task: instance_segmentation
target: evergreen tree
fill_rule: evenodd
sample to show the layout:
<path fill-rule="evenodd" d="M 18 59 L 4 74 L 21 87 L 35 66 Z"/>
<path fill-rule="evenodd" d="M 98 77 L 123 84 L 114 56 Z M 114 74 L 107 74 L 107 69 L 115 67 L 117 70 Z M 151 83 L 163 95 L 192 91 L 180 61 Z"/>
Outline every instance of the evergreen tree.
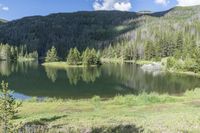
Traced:
<path fill-rule="evenodd" d="M 73 65 L 78 65 L 80 63 L 81 59 L 80 53 L 77 48 L 73 48 L 75 49 L 71 48 L 67 57 L 67 60 L 68 64 Z"/>
<path fill-rule="evenodd" d="M 193 57 L 195 60 L 196 64 L 196 68 L 195 72 L 200 72 L 200 48 L 197 47 L 194 52 Z"/>
<path fill-rule="evenodd" d="M 0 59 L 3 60 L 10 60 L 11 58 L 11 54 L 10 47 L 7 43 L 6 45 L 1 44 L 0 51 Z"/>
<path fill-rule="evenodd" d="M 89 60 L 90 56 L 90 50 L 91 49 L 87 48 L 86 49 L 82 54 L 82 61 L 83 65 L 90 65 L 89 61 L 90 59 Z"/>
<path fill-rule="evenodd" d="M 84 65 L 99 65 L 100 63 L 100 55 L 98 58 L 98 55 L 95 49 L 92 49 L 92 50 L 88 48 L 85 48 L 87 49 L 83 52 L 82 57 L 83 66 Z"/>
<path fill-rule="evenodd" d="M 151 50 L 152 44 L 149 40 L 146 44 L 145 49 L 145 58 L 146 60 L 150 60 L 152 58 L 151 56 L 152 52 L 151 54 L 152 51 Z"/>
<path fill-rule="evenodd" d="M 177 39 L 176 45 L 176 49 L 180 51 L 181 53 L 183 50 L 183 45 L 184 41 L 183 43 L 183 37 L 182 33 L 179 33 Z"/>
<path fill-rule="evenodd" d="M 57 51 L 55 47 L 53 45 L 52 47 L 49 51 L 48 49 L 45 59 L 45 62 L 54 62 L 58 61 Z"/>
<path fill-rule="evenodd" d="M 1 84 L 2 88 L 0 95 L 0 124 L 3 126 L 1 126 L 3 131 L 2 132 L 6 133 L 10 133 L 14 132 L 15 128 L 16 128 L 11 122 L 11 120 L 15 117 L 18 112 L 18 109 L 21 105 L 21 103 L 17 103 L 15 99 L 15 97 L 14 99 L 12 93 L 8 88 L 8 83 L 5 83 L 3 80 Z"/>

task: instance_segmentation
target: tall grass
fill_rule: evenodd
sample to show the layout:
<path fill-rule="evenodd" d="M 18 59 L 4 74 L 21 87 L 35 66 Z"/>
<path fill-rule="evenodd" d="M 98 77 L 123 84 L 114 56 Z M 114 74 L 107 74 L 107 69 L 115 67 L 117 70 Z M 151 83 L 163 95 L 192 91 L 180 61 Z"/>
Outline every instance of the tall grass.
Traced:
<path fill-rule="evenodd" d="M 77 100 L 67 99 L 47 98 L 44 98 L 42 101 L 41 99 L 39 100 L 35 97 L 34 97 L 31 99 L 26 100 L 26 102 L 55 102 L 62 103 L 66 102 L 71 103 L 81 103 L 83 102 L 87 104 L 90 104 L 95 107 L 100 107 L 100 104 L 103 104 L 104 102 L 116 105 L 122 105 L 133 106 L 146 105 L 160 103 L 167 103 L 178 102 L 190 99 L 199 98 L 200 98 L 200 88 L 196 88 L 196 89 L 186 91 L 185 93 L 180 96 L 175 96 L 167 94 L 149 93 L 149 94 L 144 92 L 138 95 L 124 95 L 126 96 L 119 95 L 109 99 L 103 100 L 98 96 L 94 96 L 93 98 L 89 99 L 81 99 Z"/>
<path fill-rule="evenodd" d="M 111 103 L 121 105 L 133 106 L 144 105 L 152 104 L 157 103 L 166 103 L 178 101 L 178 99 L 172 96 L 166 95 L 160 95 L 156 93 L 146 94 L 148 93 L 143 93 L 137 96 L 132 95 L 122 96 L 116 96 L 111 102 Z"/>

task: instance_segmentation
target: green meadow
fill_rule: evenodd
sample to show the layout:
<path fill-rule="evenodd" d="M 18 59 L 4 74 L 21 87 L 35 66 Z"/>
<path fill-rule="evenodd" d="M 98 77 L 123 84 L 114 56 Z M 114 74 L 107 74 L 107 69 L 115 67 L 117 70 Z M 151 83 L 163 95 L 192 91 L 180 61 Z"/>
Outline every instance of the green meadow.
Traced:
<path fill-rule="evenodd" d="M 18 118 L 13 120 L 13 122 L 18 124 L 21 123 L 21 125 L 29 125 L 27 124 L 36 125 L 34 129 L 39 131 L 58 132 L 86 132 L 84 131 L 93 132 L 138 132 L 160 132 L 164 131 L 169 132 L 198 132 L 200 129 L 200 89 L 196 89 L 194 90 L 188 91 L 180 96 L 160 95 L 154 93 L 148 94 L 144 93 L 137 96 L 131 95 L 121 96 L 117 96 L 113 98 L 109 99 L 101 99 L 100 97 L 96 96 L 91 99 L 83 100 L 68 100 L 56 99 L 48 98 L 43 101 L 39 101 L 35 98 L 23 102 L 23 106 L 19 110 Z"/>

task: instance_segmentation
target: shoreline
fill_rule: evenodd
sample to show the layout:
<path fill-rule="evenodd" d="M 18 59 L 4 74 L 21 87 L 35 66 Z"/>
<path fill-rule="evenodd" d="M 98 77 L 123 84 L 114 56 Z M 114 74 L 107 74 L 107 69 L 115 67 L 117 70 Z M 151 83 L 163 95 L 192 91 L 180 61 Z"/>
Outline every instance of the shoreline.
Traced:
<path fill-rule="evenodd" d="M 139 65 L 146 65 L 151 64 L 155 61 L 140 60 L 135 61 L 133 60 L 128 60 L 114 59 L 107 59 L 103 58 L 102 61 L 104 63 L 133 63 Z M 181 71 L 167 70 L 163 67 L 162 70 L 162 72 L 166 72 L 174 74 L 186 75 L 193 76 L 200 78 L 200 73 L 197 73 L 189 71 Z M 161 61 L 160 62 L 161 64 Z"/>
<path fill-rule="evenodd" d="M 114 58 L 108 59 L 110 58 L 103 58 L 101 59 L 102 63 L 134 63 L 138 65 L 150 64 L 154 62 L 154 61 L 140 60 L 134 61 L 136 60 L 125 60 Z"/>
<path fill-rule="evenodd" d="M 200 74 L 198 73 L 193 72 L 189 71 L 177 71 L 171 70 L 167 70 L 165 71 L 170 73 L 182 75 L 194 76 L 198 78 L 200 78 Z"/>
<path fill-rule="evenodd" d="M 119 126 L 122 126 L 121 131 L 125 132 L 127 130 L 123 130 L 123 126 L 131 125 L 132 126 L 141 127 L 145 131 L 150 131 L 155 132 L 168 130 L 172 132 L 175 131 L 180 131 L 183 129 L 186 131 L 195 131 L 195 129 L 200 129 L 200 123 L 196 120 L 200 117 L 199 113 L 199 109 L 195 105 L 200 103 L 200 89 L 194 89 L 196 90 L 187 91 L 181 96 L 171 96 L 167 94 L 160 95 L 155 93 L 147 94 L 145 93 L 137 96 L 131 95 L 121 96 L 117 96 L 107 100 L 105 100 L 97 96 L 90 99 L 80 100 L 71 100 L 53 99 L 49 98 L 44 101 L 24 101 L 22 107 L 20 107 L 19 116 L 18 118 L 13 120 L 14 123 L 18 123 L 22 122 L 22 126 L 28 125 L 32 125 L 35 129 L 37 124 L 41 129 L 42 125 L 48 126 L 49 130 L 56 131 L 60 129 L 65 132 L 74 131 L 83 131 L 87 130 L 90 131 L 94 129 L 102 129 L 106 131 L 110 129 L 114 129 Z M 181 124 L 176 125 L 172 124 L 174 121 Z M 191 127 L 189 123 L 193 123 L 196 127 Z M 158 119 L 166 122 L 161 122 L 161 123 L 157 121 Z M 186 116 L 183 120 L 183 115 Z M 160 127 L 158 131 L 158 126 Z"/>

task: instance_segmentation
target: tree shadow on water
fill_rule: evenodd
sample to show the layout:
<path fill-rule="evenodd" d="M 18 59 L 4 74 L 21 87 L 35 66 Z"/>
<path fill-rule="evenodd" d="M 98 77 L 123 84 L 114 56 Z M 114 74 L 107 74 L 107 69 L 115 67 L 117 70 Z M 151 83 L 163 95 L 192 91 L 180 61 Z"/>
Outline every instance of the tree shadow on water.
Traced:
<path fill-rule="evenodd" d="M 91 132 L 92 133 L 140 133 L 144 131 L 145 130 L 141 127 L 137 127 L 134 125 L 118 125 L 120 126 L 112 127 L 107 127 L 93 128 Z"/>

